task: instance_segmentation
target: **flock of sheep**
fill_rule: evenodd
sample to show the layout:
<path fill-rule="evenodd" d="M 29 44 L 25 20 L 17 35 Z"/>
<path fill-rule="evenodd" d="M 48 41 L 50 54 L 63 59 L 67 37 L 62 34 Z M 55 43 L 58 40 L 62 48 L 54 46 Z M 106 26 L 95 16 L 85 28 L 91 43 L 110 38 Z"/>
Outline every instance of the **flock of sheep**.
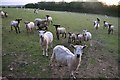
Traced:
<path fill-rule="evenodd" d="M 53 24 L 54 27 L 55 25 L 56 32 L 56 36 L 58 40 L 60 39 L 60 35 L 61 33 L 63 37 L 68 39 L 68 43 L 70 43 L 70 46 L 74 49 L 74 53 L 71 52 L 68 48 L 63 45 L 57 45 L 53 48 L 53 52 L 51 57 L 50 64 L 48 65 L 52 65 L 53 60 L 56 60 L 58 63 L 67 65 L 69 69 L 70 74 L 74 79 L 75 77 L 74 73 L 78 71 L 80 65 L 82 53 L 83 53 L 83 49 L 88 46 L 82 43 L 86 43 L 84 42 L 88 41 L 90 42 L 90 46 L 92 46 L 91 40 L 92 38 L 92 34 L 87 30 L 83 30 L 83 33 L 78 33 L 78 34 L 70 32 L 68 32 L 68 35 L 66 29 L 59 24 L 54 24 L 53 23 L 52 17 L 50 15 L 46 15 L 45 19 L 37 18 L 33 21 L 35 22 L 26 21 L 24 22 L 26 29 L 28 33 L 31 32 L 33 32 L 34 28 L 38 30 L 40 39 L 40 45 L 42 49 L 42 55 L 44 55 L 48 56 L 48 47 L 50 44 L 52 48 L 53 37 L 53 33 L 49 31 L 48 30 L 48 26 L 51 24 Z M 20 27 L 19 29 L 20 23 L 23 20 L 20 18 L 17 19 L 10 22 L 11 30 L 12 31 L 14 27 L 17 34 L 20 33 Z M 113 33 L 114 26 L 113 25 L 108 23 L 109 22 L 104 21 L 103 24 L 104 22 L 104 27 L 107 28 L 108 28 L 108 34 Z M 94 21 L 94 28 L 97 29 L 100 27 L 100 20 L 98 17 L 96 21 Z M 8 14 L 6 12 L 2 11 L 0 13 L 1 17 L 3 17 L 3 18 L 8 16 Z M 76 45 L 73 45 L 73 43 L 77 43 L 75 42 L 80 43 L 80 44 Z M 34 10 L 34 13 L 36 13 L 36 10 Z M 79 45 L 81 44 L 82 44 L 83 45 Z"/>

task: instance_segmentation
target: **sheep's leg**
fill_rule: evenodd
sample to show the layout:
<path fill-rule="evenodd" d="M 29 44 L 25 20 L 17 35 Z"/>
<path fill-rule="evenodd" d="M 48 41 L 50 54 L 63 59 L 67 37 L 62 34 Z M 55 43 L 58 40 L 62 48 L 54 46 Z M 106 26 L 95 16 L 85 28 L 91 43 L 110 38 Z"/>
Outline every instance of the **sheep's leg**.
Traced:
<path fill-rule="evenodd" d="M 46 48 L 46 55 L 48 58 L 48 45 Z"/>
<path fill-rule="evenodd" d="M 53 43 L 51 41 L 50 46 L 52 49 L 53 47 Z"/>
<path fill-rule="evenodd" d="M 62 34 L 62 37 L 64 37 L 64 34 Z"/>
<path fill-rule="evenodd" d="M 43 53 L 43 57 L 45 55 L 44 48 L 42 49 Z"/>
<path fill-rule="evenodd" d="M 75 71 L 77 73 L 79 72 L 77 72 L 80 66 L 81 59 L 81 55 L 79 61 L 79 62 L 77 67 Z"/>
<path fill-rule="evenodd" d="M 112 33 L 113 35 L 113 31 L 112 29 Z"/>
<path fill-rule="evenodd" d="M 57 35 L 57 39 L 59 40 L 59 34 L 55 34 Z"/>
<path fill-rule="evenodd" d="M 90 45 L 91 47 L 92 45 L 92 40 L 89 41 Z"/>
<path fill-rule="evenodd" d="M 18 27 L 15 27 L 15 30 L 18 35 L 17 28 Z"/>
<path fill-rule="evenodd" d="M 66 33 L 64 34 L 65 36 L 66 39 Z"/>
<path fill-rule="evenodd" d="M 18 26 L 18 30 L 20 34 L 20 28 Z"/>
<path fill-rule="evenodd" d="M 51 21 L 51 24 L 53 24 L 53 21 Z"/>

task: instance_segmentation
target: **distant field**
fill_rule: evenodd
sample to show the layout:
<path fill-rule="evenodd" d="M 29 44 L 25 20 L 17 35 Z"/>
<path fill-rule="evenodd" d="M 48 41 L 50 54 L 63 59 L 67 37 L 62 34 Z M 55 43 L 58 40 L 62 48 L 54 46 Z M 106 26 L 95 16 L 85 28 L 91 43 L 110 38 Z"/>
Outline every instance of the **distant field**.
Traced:
<path fill-rule="evenodd" d="M 113 78 L 118 77 L 118 19 L 120 19 L 120 18 L 114 17 L 109 17 L 109 15 L 107 19 L 104 15 L 89 14 L 77 13 L 66 12 L 52 11 L 48 11 L 40 10 L 37 15 L 33 13 L 33 10 L 29 10 L 10 8 L 3 8 L 3 12 L 4 11 L 8 12 L 9 16 L 10 17 L 2 19 L 2 75 L 5 76 L 9 77 L 9 76 L 17 78 L 56 78 L 54 77 L 61 78 L 68 77 L 67 71 L 63 70 L 61 70 L 56 66 L 52 68 L 49 67 L 49 63 L 52 52 L 52 49 L 49 48 L 49 57 L 42 56 L 42 52 L 41 48 L 39 44 L 39 36 L 37 30 L 33 33 L 29 34 L 27 34 L 26 29 L 24 23 L 24 21 L 34 21 L 35 18 L 44 18 L 46 14 L 49 14 L 53 19 L 53 23 L 56 24 L 60 24 L 66 28 L 68 33 L 70 31 L 75 33 L 80 32 L 82 33 L 82 30 L 85 29 L 89 30 L 92 34 L 92 40 L 93 46 L 86 49 L 85 50 L 82 59 L 81 65 L 79 70 L 79 74 L 77 74 L 78 79 L 79 78 Z M 21 34 L 16 34 L 15 31 L 10 31 L 10 22 L 11 20 L 15 20 L 17 18 L 21 18 L 23 19 L 20 25 Z M 62 38 L 58 41 L 55 34 L 55 29 L 51 24 L 48 29 L 53 33 L 54 37 L 53 46 L 54 48 L 57 44 L 61 44 L 67 46 L 69 49 L 69 46 L 67 42 L 67 37 L 66 39 Z M 113 34 L 108 35 L 107 33 L 107 29 L 103 29 L 103 21 L 105 20 L 111 23 L 115 26 L 114 34 L 112 35 Z M 98 17 L 101 19 L 100 28 L 96 31 L 93 27 L 93 21 Z M 71 47 L 71 51 L 73 51 Z M 9 70 L 12 69 L 14 70 Z"/>

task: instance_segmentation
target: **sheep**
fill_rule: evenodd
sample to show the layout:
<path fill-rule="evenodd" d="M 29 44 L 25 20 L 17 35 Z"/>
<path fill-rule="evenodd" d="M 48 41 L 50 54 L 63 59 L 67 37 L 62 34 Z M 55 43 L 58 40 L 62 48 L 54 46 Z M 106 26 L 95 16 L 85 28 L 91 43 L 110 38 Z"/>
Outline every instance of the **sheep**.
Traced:
<path fill-rule="evenodd" d="M 83 34 L 78 33 L 77 35 L 76 33 L 77 37 L 77 42 L 82 43 L 84 40 Z"/>
<path fill-rule="evenodd" d="M 109 23 L 105 21 L 103 21 L 104 25 L 104 27 L 108 28 L 109 27 Z"/>
<path fill-rule="evenodd" d="M 71 42 L 75 43 L 77 38 L 77 35 L 74 33 L 68 32 L 68 43 L 72 43 Z"/>
<path fill-rule="evenodd" d="M 14 20 L 16 21 L 12 21 L 10 22 L 11 30 L 12 32 L 13 28 L 11 27 L 14 27 L 16 31 L 17 35 L 18 34 L 18 30 L 20 34 L 20 30 L 19 26 L 22 19 L 20 18 L 18 19 Z"/>
<path fill-rule="evenodd" d="M 53 23 L 52 18 L 51 16 L 47 15 L 46 14 L 46 18 L 48 22 L 48 24 L 52 23 L 51 24 Z"/>
<path fill-rule="evenodd" d="M 100 27 L 100 23 L 99 25 L 98 21 L 94 21 L 94 28 L 96 28 L 96 30 Z"/>
<path fill-rule="evenodd" d="M 8 16 L 7 12 L 1 11 L 0 10 L 0 15 L 2 18 L 7 17 L 8 17 Z"/>
<path fill-rule="evenodd" d="M 100 19 L 98 17 L 96 21 L 94 21 L 94 28 L 96 28 L 96 31 L 100 26 Z"/>
<path fill-rule="evenodd" d="M 100 23 L 100 19 L 98 18 L 97 17 L 97 22 Z"/>
<path fill-rule="evenodd" d="M 61 33 L 63 38 L 63 35 L 65 39 L 66 37 L 66 29 L 64 27 L 60 27 L 59 23 L 58 25 L 52 25 L 55 26 L 56 30 L 56 35 L 58 40 L 59 40 L 59 36 Z"/>
<path fill-rule="evenodd" d="M 113 35 L 114 26 L 112 24 L 108 24 L 108 34 L 110 34 L 112 32 Z"/>
<path fill-rule="evenodd" d="M 92 38 L 92 34 L 86 30 L 83 30 L 84 34 L 83 32 L 83 37 L 84 41 L 89 41 L 90 42 L 90 46 L 92 46 L 91 40 Z"/>
<path fill-rule="evenodd" d="M 24 21 L 27 32 L 29 32 L 33 31 L 33 28 L 35 28 L 34 22 L 25 21 L 25 23 Z"/>
<path fill-rule="evenodd" d="M 53 36 L 53 35 L 50 31 L 46 31 L 40 30 L 39 32 L 40 40 L 40 44 L 43 52 L 43 56 L 44 56 L 46 52 L 46 56 L 48 56 L 48 45 L 51 45 L 52 48 Z"/>
<path fill-rule="evenodd" d="M 46 31 L 48 28 L 48 23 L 46 19 L 35 18 L 37 19 L 34 20 L 35 26 L 37 26 L 40 31 L 42 28 L 45 28 Z"/>
<path fill-rule="evenodd" d="M 74 49 L 74 53 L 73 53 L 67 48 L 62 45 L 58 45 L 54 47 L 50 62 L 49 66 L 50 65 L 51 67 L 53 60 L 55 60 L 60 64 L 67 65 L 70 72 L 70 75 L 74 77 L 75 78 L 74 74 L 74 70 L 75 72 L 78 71 L 80 65 L 81 59 L 81 58 L 83 51 L 82 50 L 87 46 L 85 45 L 86 46 L 76 45 L 71 45 Z"/>

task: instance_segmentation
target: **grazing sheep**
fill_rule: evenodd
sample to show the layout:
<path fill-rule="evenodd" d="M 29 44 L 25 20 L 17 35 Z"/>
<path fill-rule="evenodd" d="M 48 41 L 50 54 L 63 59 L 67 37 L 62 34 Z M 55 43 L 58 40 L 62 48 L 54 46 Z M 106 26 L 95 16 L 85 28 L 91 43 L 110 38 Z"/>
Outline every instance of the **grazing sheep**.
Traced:
<path fill-rule="evenodd" d="M 108 33 L 109 35 L 112 31 L 112 35 L 113 33 L 114 26 L 111 24 L 107 24 L 109 25 L 108 28 Z"/>
<path fill-rule="evenodd" d="M 52 23 L 51 24 L 53 23 L 52 18 L 51 16 L 47 15 L 46 14 L 46 18 L 48 22 L 48 24 Z"/>
<path fill-rule="evenodd" d="M 32 30 L 32 33 L 34 28 L 35 28 L 34 22 L 25 21 L 25 23 L 24 21 L 27 32 L 31 32 Z"/>
<path fill-rule="evenodd" d="M 48 45 L 51 45 L 52 48 L 53 36 L 53 34 L 51 32 L 47 31 L 40 30 L 42 31 L 39 31 L 40 40 L 40 44 L 43 52 L 43 56 L 46 52 L 46 56 L 48 56 Z"/>
<path fill-rule="evenodd" d="M 59 36 L 61 33 L 63 38 L 63 35 L 66 39 L 66 29 L 64 27 L 60 27 L 59 23 L 58 25 L 52 25 L 55 26 L 56 30 L 56 35 L 58 40 L 59 40 Z"/>
<path fill-rule="evenodd" d="M 42 28 L 45 28 L 46 31 L 48 28 L 48 23 L 46 19 L 35 18 L 37 19 L 34 20 L 35 26 L 37 26 L 39 30 L 42 30 Z"/>
<path fill-rule="evenodd" d="M 75 43 L 77 38 L 77 35 L 74 33 L 68 32 L 68 43 L 72 43 L 71 42 Z"/>
<path fill-rule="evenodd" d="M 108 28 L 109 27 L 109 23 L 105 21 L 103 21 L 105 29 L 106 28 Z"/>
<path fill-rule="evenodd" d="M 52 63 L 53 59 L 54 59 L 59 63 L 65 65 L 67 65 L 70 72 L 70 76 L 71 74 L 75 79 L 74 72 L 75 70 L 76 72 L 79 68 L 81 60 L 81 55 L 82 57 L 83 49 L 87 46 L 75 45 L 71 45 L 74 49 L 74 53 L 73 53 L 67 48 L 62 45 L 56 45 L 58 46 L 54 47 L 52 56 L 51 57 L 50 66 Z"/>
<path fill-rule="evenodd" d="M 92 38 L 92 34 L 86 30 L 83 30 L 84 33 L 83 34 L 84 41 L 89 41 L 90 42 L 90 46 L 92 46 L 91 40 Z"/>
<path fill-rule="evenodd" d="M 14 20 L 16 21 L 11 21 L 10 26 L 11 26 L 11 31 L 14 29 L 12 27 L 14 27 L 16 31 L 17 35 L 19 30 L 19 34 L 20 32 L 20 27 L 19 29 L 20 25 L 19 27 L 20 21 L 23 19 L 20 18 L 18 19 Z"/>

